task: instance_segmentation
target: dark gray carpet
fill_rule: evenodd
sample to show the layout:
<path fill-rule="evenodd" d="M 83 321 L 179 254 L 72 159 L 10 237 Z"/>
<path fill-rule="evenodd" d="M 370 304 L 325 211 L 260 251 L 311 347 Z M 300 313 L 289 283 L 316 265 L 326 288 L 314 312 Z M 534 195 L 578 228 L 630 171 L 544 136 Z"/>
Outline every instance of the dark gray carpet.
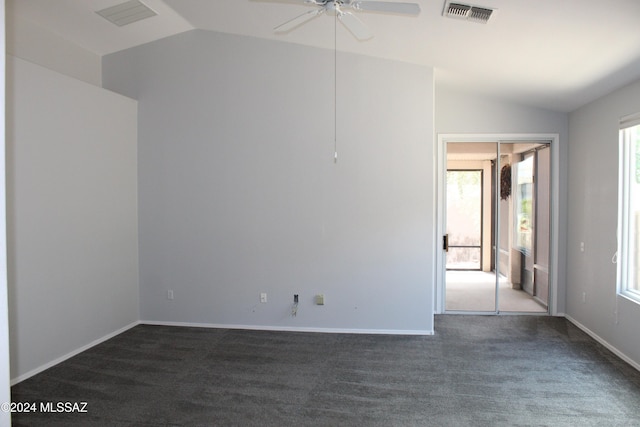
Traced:
<path fill-rule="evenodd" d="M 87 402 L 87 413 L 13 414 L 14 426 L 405 426 L 640 426 L 640 374 L 563 318 L 522 316 L 443 316 L 436 316 L 436 335 L 429 337 L 295 333 L 146 326 L 138 326 L 11 388 L 14 402 Z"/>

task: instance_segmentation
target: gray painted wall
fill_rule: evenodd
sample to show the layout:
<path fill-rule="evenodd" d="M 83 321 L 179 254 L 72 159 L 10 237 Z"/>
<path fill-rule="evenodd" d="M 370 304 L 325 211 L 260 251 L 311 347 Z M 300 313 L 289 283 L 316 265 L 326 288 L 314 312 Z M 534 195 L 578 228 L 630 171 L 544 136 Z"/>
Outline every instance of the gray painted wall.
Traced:
<path fill-rule="evenodd" d="M 640 322 L 640 305 L 616 295 L 616 265 L 612 263 L 612 258 L 617 249 L 619 121 L 621 117 L 640 111 L 640 80 L 581 108 L 570 115 L 569 169 L 569 200 L 567 314 L 592 332 L 640 365 L 640 341 L 638 333 Z M 585 252 L 580 252 L 580 242 L 585 242 Z M 587 298 L 583 303 L 583 292 Z"/>
<path fill-rule="evenodd" d="M 338 54 L 337 137 L 339 160 L 334 164 L 334 128 L 333 51 L 205 31 L 192 31 L 104 57 L 103 86 L 139 100 L 139 184 L 141 320 L 254 327 L 411 332 L 431 332 L 433 328 L 432 274 L 433 168 L 433 71 L 429 68 L 347 54 Z M 289 315 L 294 293 L 301 295 L 297 318 Z M 316 306 L 312 300 L 317 292 L 325 295 L 326 305 Z M 260 292 L 267 293 L 268 303 L 260 304 Z M 174 290 L 174 300 L 167 300 L 167 290 Z"/>
<path fill-rule="evenodd" d="M 436 134 L 527 134 L 531 133 L 546 134 L 559 134 L 559 206 L 558 267 L 558 292 L 556 304 L 556 314 L 563 315 L 566 306 L 565 291 L 566 278 L 567 198 L 567 180 L 568 142 L 569 135 L 567 114 L 550 111 L 517 104 L 494 98 L 459 90 L 450 86 L 438 84 L 436 79 L 435 116 Z"/>
<path fill-rule="evenodd" d="M 17 379 L 139 320 L 137 233 L 136 136 L 137 118 L 135 101 L 8 55 L 7 72 L 7 210 L 9 266 L 9 302 L 12 378 Z"/>

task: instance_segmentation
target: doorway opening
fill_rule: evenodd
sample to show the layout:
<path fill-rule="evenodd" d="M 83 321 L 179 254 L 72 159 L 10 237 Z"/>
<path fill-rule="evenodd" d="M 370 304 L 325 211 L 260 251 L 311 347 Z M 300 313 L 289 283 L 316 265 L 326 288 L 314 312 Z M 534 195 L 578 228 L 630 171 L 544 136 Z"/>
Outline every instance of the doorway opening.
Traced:
<path fill-rule="evenodd" d="M 522 139 L 495 141 L 468 141 L 448 140 L 440 137 L 442 155 L 439 194 L 441 216 L 438 222 L 443 237 L 441 258 L 437 262 L 440 280 L 438 286 L 440 308 L 436 312 L 454 312 L 480 314 L 519 313 L 545 314 L 551 312 L 553 251 L 552 226 L 553 213 L 552 160 L 552 139 Z"/>
<path fill-rule="evenodd" d="M 448 168 L 446 181 L 447 215 L 448 252 L 446 258 L 446 270 L 451 271 L 457 270 L 466 271 L 483 271 L 483 232 L 485 228 L 482 223 L 483 215 L 483 201 L 484 197 L 483 184 L 483 169 L 452 169 Z"/>

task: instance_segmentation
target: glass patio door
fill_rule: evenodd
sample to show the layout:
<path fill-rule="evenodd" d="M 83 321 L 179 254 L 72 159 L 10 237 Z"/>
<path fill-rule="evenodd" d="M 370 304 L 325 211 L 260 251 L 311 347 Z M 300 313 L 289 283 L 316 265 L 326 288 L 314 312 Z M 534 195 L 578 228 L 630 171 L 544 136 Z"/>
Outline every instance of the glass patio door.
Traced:
<path fill-rule="evenodd" d="M 482 270 L 482 228 L 483 170 L 447 170 L 447 223 L 448 251 L 446 257 L 446 269 L 451 270 Z"/>
<path fill-rule="evenodd" d="M 492 238 L 492 232 L 495 228 L 492 222 L 493 205 L 494 167 L 493 161 L 497 154 L 497 143 L 472 144 L 452 143 L 447 145 L 446 179 L 444 187 L 445 193 L 445 238 L 442 244 L 446 247 L 444 256 L 445 274 L 445 311 L 496 312 L 496 281 L 492 269 L 493 261 L 492 248 L 495 244 Z"/>
<path fill-rule="evenodd" d="M 550 151 L 548 143 L 530 142 L 447 143 L 444 230 L 443 242 L 445 273 L 445 312 L 497 312 L 548 313 L 549 280 L 548 275 L 550 232 Z"/>

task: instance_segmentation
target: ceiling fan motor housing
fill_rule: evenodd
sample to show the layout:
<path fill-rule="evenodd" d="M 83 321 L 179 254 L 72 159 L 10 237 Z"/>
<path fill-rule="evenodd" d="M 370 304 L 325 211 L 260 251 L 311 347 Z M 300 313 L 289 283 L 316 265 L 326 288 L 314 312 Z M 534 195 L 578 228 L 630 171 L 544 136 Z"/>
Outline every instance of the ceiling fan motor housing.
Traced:
<path fill-rule="evenodd" d="M 343 2 L 333 1 L 327 1 L 324 7 L 328 14 L 332 15 L 336 15 L 340 13 L 340 6 Z"/>

